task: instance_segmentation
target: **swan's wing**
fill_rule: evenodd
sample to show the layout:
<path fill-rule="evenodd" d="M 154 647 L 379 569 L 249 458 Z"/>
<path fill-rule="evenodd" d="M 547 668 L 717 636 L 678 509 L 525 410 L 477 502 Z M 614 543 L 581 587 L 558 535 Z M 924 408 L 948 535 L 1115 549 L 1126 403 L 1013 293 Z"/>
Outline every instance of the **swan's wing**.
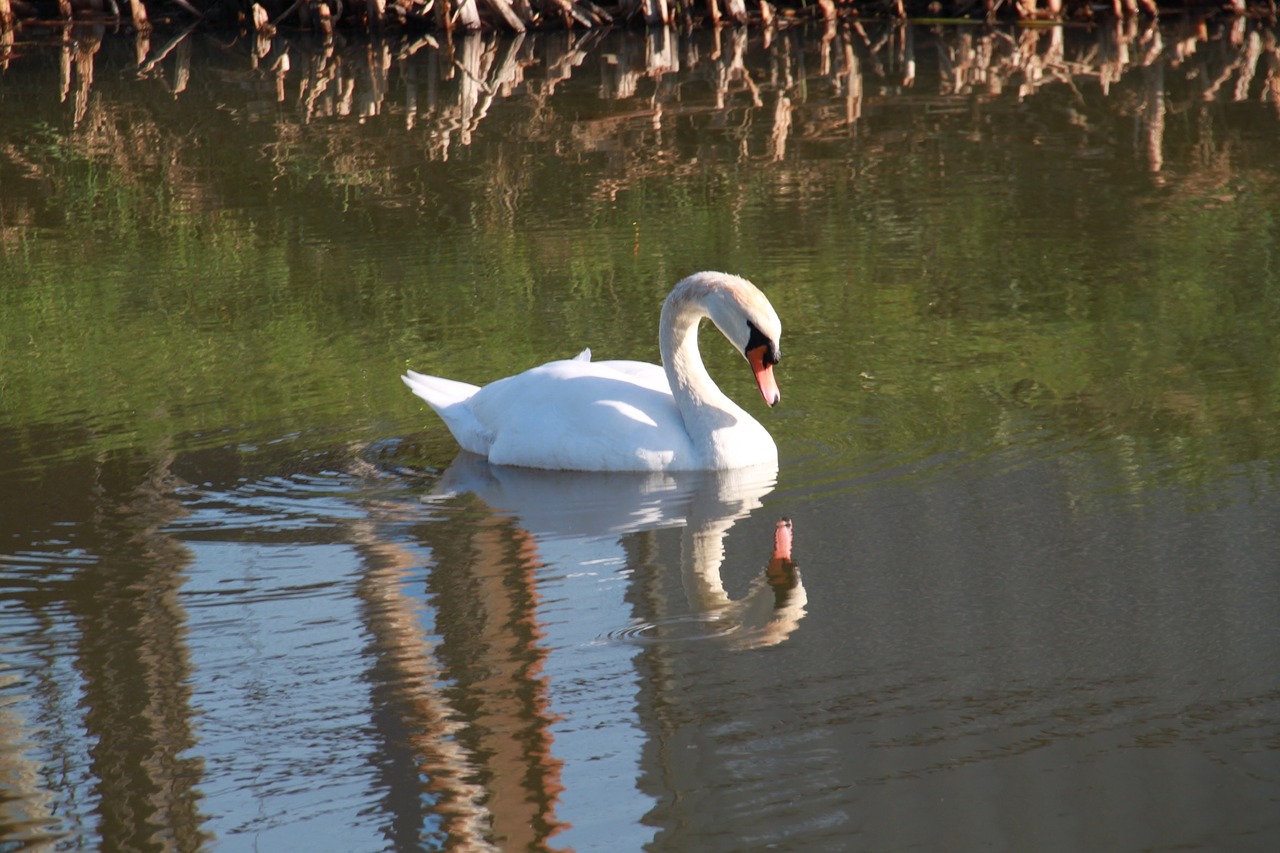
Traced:
<path fill-rule="evenodd" d="M 492 463 L 551 469 L 588 470 L 656 470 L 692 466 L 693 448 L 660 367 L 632 362 L 591 362 L 575 360 L 552 362 L 485 386 L 466 403 L 479 426 L 494 437 L 487 454 Z"/>
<path fill-rule="evenodd" d="M 469 402 L 481 388 L 477 386 L 440 377 L 429 376 L 409 371 L 401 378 L 414 394 L 425 400 L 442 419 L 461 447 L 474 453 L 486 455 L 493 440 L 493 434 L 475 417 Z"/>
<path fill-rule="evenodd" d="M 664 369 L 659 365 L 643 362 L 627 360 L 609 360 L 592 363 L 602 371 L 613 371 L 633 379 L 647 387 L 657 390 L 669 390 L 669 384 Z"/>

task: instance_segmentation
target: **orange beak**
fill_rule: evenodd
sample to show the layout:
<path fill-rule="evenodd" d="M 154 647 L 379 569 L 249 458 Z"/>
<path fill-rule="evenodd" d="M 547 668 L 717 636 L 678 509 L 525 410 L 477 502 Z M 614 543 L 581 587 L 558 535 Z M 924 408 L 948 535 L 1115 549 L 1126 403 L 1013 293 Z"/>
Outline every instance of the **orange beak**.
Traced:
<path fill-rule="evenodd" d="M 756 379 L 760 391 L 767 405 L 776 406 L 780 400 L 780 393 L 773 374 L 772 364 L 766 362 L 765 358 L 769 351 L 768 346 L 760 346 L 745 352 Z"/>

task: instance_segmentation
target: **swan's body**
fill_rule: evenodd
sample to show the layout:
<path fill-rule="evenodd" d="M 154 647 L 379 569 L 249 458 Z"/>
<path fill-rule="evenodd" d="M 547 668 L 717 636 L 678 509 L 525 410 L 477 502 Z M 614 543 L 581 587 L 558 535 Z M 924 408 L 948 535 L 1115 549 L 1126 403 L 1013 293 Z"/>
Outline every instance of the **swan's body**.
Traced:
<path fill-rule="evenodd" d="M 771 368 L 779 359 L 780 320 L 763 294 L 745 279 L 722 273 L 703 272 L 678 282 L 663 306 L 660 323 L 662 366 L 634 361 L 591 362 L 589 349 L 572 360 L 553 361 L 482 387 L 408 371 L 403 379 L 413 392 L 431 404 L 464 449 L 485 456 L 491 463 L 548 469 L 604 471 L 723 470 L 777 462 L 777 447 L 764 427 L 720 391 L 707 372 L 698 353 L 697 332 L 700 320 L 709 317 L 751 364 L 764 400 L 772 406 L 780 399 Z"/>

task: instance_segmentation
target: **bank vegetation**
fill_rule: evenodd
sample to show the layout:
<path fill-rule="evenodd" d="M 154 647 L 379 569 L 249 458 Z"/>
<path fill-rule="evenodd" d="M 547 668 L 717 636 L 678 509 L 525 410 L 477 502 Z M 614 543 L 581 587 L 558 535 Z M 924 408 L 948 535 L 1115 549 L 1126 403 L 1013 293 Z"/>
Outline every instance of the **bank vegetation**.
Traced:
<path fill-rule="evenodd" d="M 0 32 L 24 25 L 76 22 L 108 23 L 145 31 L 158 22 L 188 21 L 216 28 L 271 34 L 281 29 L 329 34 L 339 30 L 373 32 L 402 28 L 443 32 L 489 30 L 517 32 L 553 28 L 583 29 L 622 25 L 775 25 L 815 19 L 939 19 L 1001 21 L 1084 21 L 1190 12 L 1207 17 L 1223 15 L 1276 19 L 1276 0 L 967 0 L 0 0 Z"/>

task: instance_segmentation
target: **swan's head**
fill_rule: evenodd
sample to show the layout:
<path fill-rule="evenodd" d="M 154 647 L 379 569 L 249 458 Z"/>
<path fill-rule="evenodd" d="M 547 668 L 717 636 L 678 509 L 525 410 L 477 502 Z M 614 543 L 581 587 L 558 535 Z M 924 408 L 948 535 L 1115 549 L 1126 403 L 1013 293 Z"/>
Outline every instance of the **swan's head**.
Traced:
<path fill-rule="evenodd" d="M 780 401 L 780 393 L 773 374 L 773 366 L 781 360 L 780 343 L 781 323 L 771 304 L 762 292 L 746 279 L 726 273 L 702 272 L 688 277 L 679 283 L 669 299 L 684 299 L 701 304 L 708 316 L 750 364 L 760 391 L 767 405 L 774 406 Z"/>

